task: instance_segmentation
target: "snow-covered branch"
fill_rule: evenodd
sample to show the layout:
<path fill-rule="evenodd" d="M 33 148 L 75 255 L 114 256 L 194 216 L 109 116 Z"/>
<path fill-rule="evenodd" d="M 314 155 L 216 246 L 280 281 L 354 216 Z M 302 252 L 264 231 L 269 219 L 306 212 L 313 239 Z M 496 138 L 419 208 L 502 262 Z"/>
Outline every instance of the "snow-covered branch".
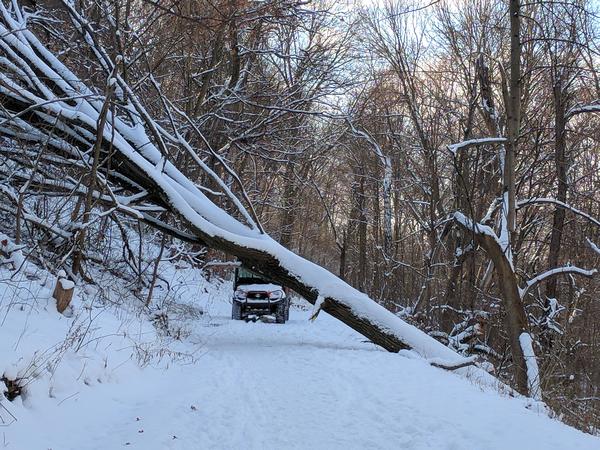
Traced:
<path fill-rule="evenodd" d="M 31 211 L 24 205 L 19 205 L 19 199 L 17 193 L 8 187 L 0 183 L 0 193 L 7 198 L 10 202 L 14 204 L 14 208 L 4 204 L 0 204 L 0 210 L 16 215 L 18 214 L 18 210 L 20 207 L 22 214 L 22 218 L 26 221 L 31 223 L 43 229 L 57 237 L 64 239 L 69 239 L 72 237 L 72 233 L 61 228 L 58 225 L 50 223 L 46 219 L 41 218 Z"/>
<path fill-rule="evenodd" d="M 475 222 L 460 212 L 455 212 L 452 216 L 453 219 L 466 230 L 480 236 L 487 237 L 497 244 L 498 247 L 505 256 L 512 268 L 512 253 L 507 241 L 503 241 L 490 226 Z"/>
<path fill-rule="evenodd" d="M 588 238 L 586 240 L 588 244 L 589 247 L 595 252 L 599 255 L 600 255 L 600 247 L 599 247 Z"/>
<path fill-rule="evenodd" d="M 486 138 L 482 138 L 466 140 L 458 143 L 448 145 L 447 148 L 455 157 L 460 149 L 466 148 L 472 146 L 476 146 L 490 144 L 500 143 L 504 143 L 508 140 L 503 137 L 490 137 Z"/>
<path fill-rule="evenodd" d="M 597 104 L 582 105 L 574 107 L 569 110 L 566 115 L 569 118 L 575 115 L 585 113 L 593 113 L 600 112 L 600 104 L 595 103 Z"/>
<path fill-rule="evenodd" d="M 457 222 L 464 228 L 473 232 L 474 233 L 488 236 L 498 241 L 497 235 L 491 227 L 475 222 L 460 212 L 455 212 L 451 217 Z"/>
<path fill-rule="evenodd" d="M 580 216 L 584 218 L 595 225 L 600 227 L 600 220 L 595 218 L 588 214 L 568 204 L 558 200 L 551 198 L 546 198 L 536 197 L 534 198 L 526 199 L 518 201 L 517 208 L 520 208 L 531 205 L 554 205 L 568 210 L 575 214 Z"/>
<path fill-rule="evenodd" d="M 552 277 L 562 274 L 574 274 L 587 277 L 593 277 L 597 273 L 597 269 L 588 270 L 584 269 L 574 266 L 565 266 L 563 267 L 555 268 L 542 273 L 529 280 L 524 287 L 520 289 L 521 298 L 523 298 L 533 287 L 542 282 Z"/>

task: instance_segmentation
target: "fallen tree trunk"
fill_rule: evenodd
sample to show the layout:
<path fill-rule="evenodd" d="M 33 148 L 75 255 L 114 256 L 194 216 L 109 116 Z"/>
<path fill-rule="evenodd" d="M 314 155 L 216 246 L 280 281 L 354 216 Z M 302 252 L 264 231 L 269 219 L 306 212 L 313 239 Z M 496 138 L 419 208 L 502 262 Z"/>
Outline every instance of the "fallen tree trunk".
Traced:
<path fill-rule="evenodd" d="M 145 203 L 164 207 L 195 236 L 196 241 L 235 256 L 248 266 L 297 292 L 313 304 L 320 298 L 321 309 L 348 325 L 374 343 L 393 353 L 410 348 L 424 357 L 453 361 L 453 365 L 461 365 L 461 358 L 453 351 L 393 314 L 325 269 L 293 253 L 270 238 L 244 209 L 221 180 L 221 187 L 232 200 L 246 224 L 216 205 L 169 161 L 167 145 L 178 146 L 188 152 L 200 167 L 214 178 L 214 173 L 205 166 L 187 140 L 183 139 L 175 126 L 168 132 L 152 120 L 126 82 L 115 73 L 114 64 L 100 45 L 95 42 L 93 31 L 83 17 L 79 15 L 70 1 L 64 0 L 75 25 L 107 73 L 107 85 L 117 84 L 116 97 L 121 104 L 122 117 L 109 112 L 101 130 L 96 130 L 106 99 L 84 83 L 49 51 L 28 28 L 27 19 L 13 0 L 11 8 L 1 5 L 0 43 L 1 47 L 0 100 L 3 107 L 0 113 L 0 131 L 6 135 L 36 143 L 43 143 L 55 153 L 58 164 L 72 164 L 74 160 L 91 167 L 90 151 L 97 135 L 101 141 L 102 158 L 112 155 L 110 167 L 103 167 L 103 189 L 108 189 L 108 182 L 116 183 L 134 192 L 133 197 L 143 198 Z M 166 232 L 175 231 L 132 203 L 120 208 Z M 189 238 L 189 233 L 177 231 Z M 118 207 L 119 198 L 113 196 Z"/>

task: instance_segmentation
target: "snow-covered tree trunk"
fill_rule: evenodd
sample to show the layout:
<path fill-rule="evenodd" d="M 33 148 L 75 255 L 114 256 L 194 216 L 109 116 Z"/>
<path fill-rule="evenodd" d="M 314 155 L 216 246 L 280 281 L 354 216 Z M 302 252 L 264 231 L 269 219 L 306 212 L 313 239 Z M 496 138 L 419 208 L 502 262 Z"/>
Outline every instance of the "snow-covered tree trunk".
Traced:
<path fill-rule="evenodd" d="M 476 243 L 483 248 L 493 262 L 506 311 L 505 320 L 513 360 L 515 381 L 519 391 L 525 394 L 530 393 L 529 386 L 527 364 L 521 343 L 521 335 L 528 333 L 528 324 L 512 262 L 507 253 L 502 243 L 491 228 L 473 222 L 460 213 L 455 213 L 454 218 L 466 233 L 472 233 Z"/>

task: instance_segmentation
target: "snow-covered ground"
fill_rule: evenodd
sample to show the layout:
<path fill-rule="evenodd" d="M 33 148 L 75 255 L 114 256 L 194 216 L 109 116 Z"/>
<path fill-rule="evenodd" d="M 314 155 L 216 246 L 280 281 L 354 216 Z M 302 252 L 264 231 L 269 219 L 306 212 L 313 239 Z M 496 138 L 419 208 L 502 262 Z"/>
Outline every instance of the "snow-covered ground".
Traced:
<path fill-rule="evenodd" d="M 104 288 L 79 286 L 70 318 L 58 314 L 50 297 L 54 278 L 28 264 L 27 271 L 16 276 L 5 268 L 0 271 L 0 369 L 8 378 L 23 377 L 28 381 L 24 394 L 12 402 L 0 400 L 0 417 L 6 424 L 0 428 L 0 446 L 18 450 L 158 449 L 400 449 L 600 449 L 600 439 L 582 433 L 527 408 L 529 402 L 493 392 L 408 354 L 390 354 L 364 341 L 362 337 L 325 314 L 310 323 L 311 308 L 293 307 L 288 324 L 282 325 L 230 321 L 230 284 L 208 284 L 195 269 L 180 269 L 166 263 L 163 273 L 171 283 L 171 295 L 157 295 L 163 309 L 153 315 L 140 313 L 140 308 L 126 300 L 126 289 L 107 276 Z"/>

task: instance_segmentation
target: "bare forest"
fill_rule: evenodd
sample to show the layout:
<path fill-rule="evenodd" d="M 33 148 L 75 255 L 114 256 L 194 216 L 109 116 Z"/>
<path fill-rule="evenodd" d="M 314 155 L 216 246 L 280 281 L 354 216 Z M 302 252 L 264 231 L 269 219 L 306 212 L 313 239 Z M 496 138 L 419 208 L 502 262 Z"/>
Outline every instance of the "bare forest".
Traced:
<path fill-rule="evenodd" d="M 23 258 L 76 284 L 95 282 L 93 266 L 105 266 L 130 285 L 143 306 L 151 309 L 163 259 L 186 259 L 217 276 L 236 260 L 287 287 L 315 305 L 312 319 L 326 312 L 362 334 L 365 339 L 389 351 L 414 350 L 435 366 L 454 372 L 474 370 L 497 377 L 520 394 L 545 403 L 563 422 L 592 434 L 600 433 L 600 188 L 600 8 L 592 0 L 463 0 L 347 2 L 316 0 L 3 0 L 0 6 L 0 228 L 4 258 L 23 249 Z M 157 244 L 159 258 L 149 259 L 131 241 L 132 234 Z"/>

